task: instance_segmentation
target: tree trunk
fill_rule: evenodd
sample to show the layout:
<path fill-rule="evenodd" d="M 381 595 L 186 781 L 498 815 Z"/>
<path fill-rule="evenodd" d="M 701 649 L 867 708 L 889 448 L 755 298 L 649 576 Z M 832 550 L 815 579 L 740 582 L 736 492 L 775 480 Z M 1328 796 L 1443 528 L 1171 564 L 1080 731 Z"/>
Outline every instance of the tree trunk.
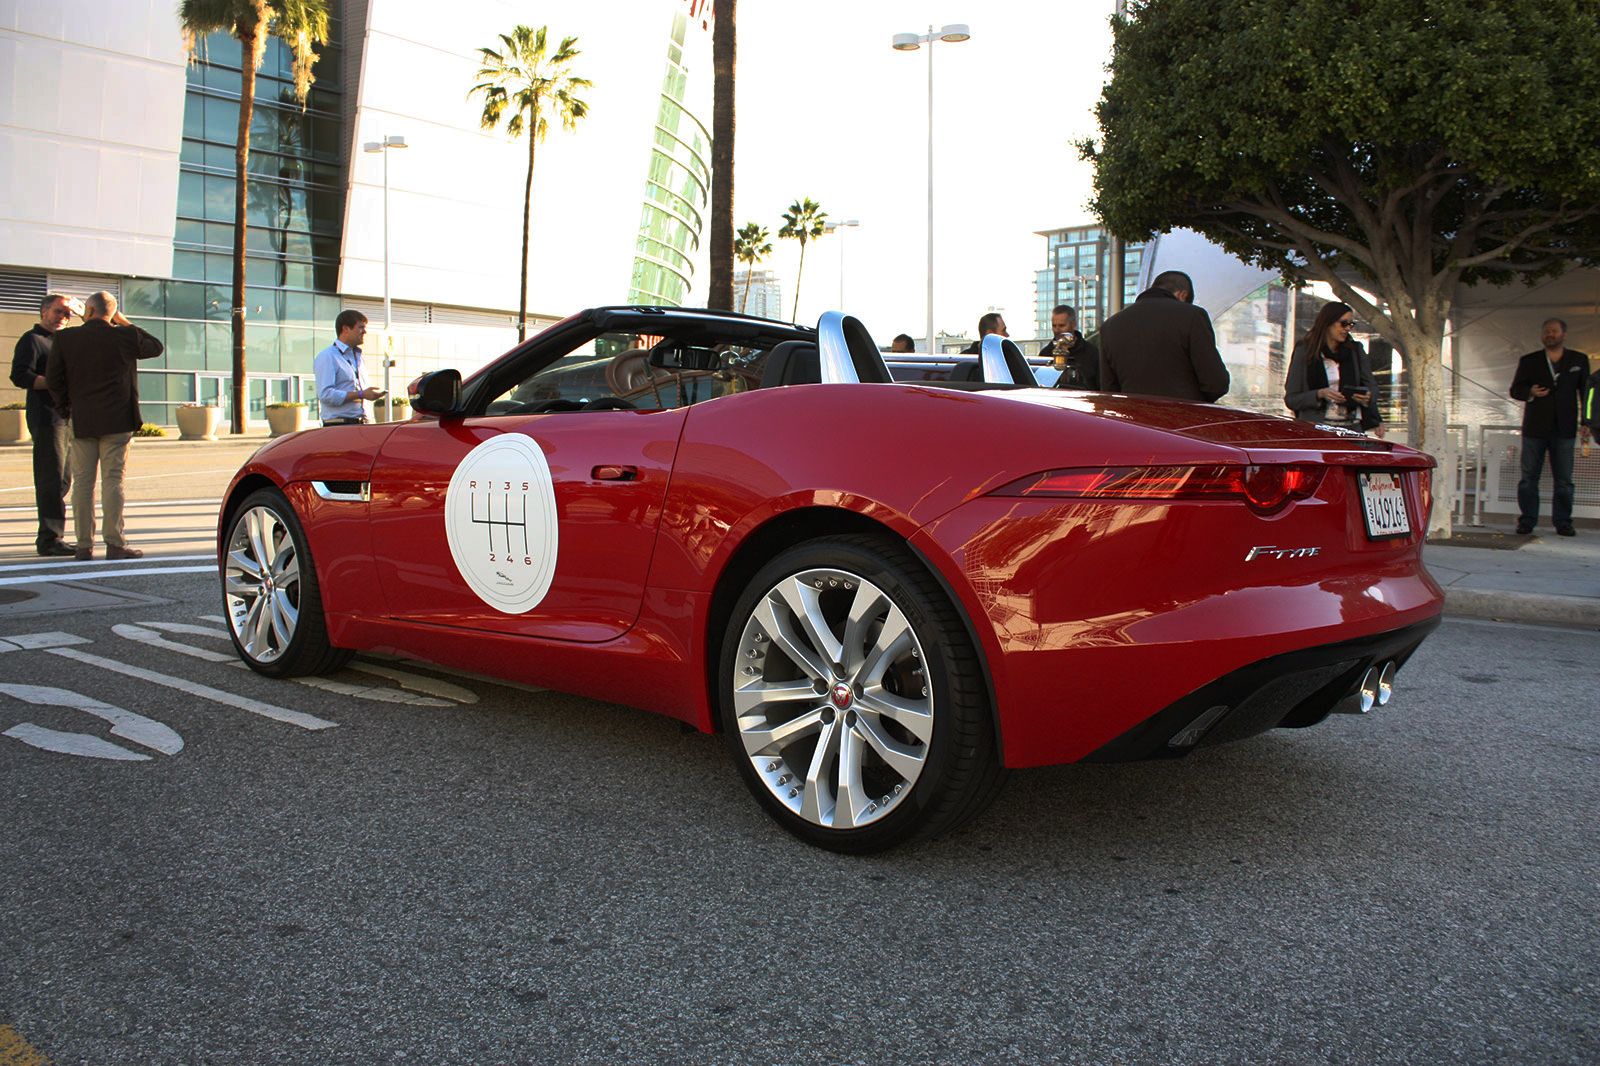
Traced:
<path fill-rule="evenodd" d="M 246 326 L 245 281 L 246 277 L 247 171 L 256 77 L 257 36 L 266 29 L 258 20 L 248 24 L 241 23 L 238 38 L 241 44 L 241 64 L 242 72 L 238 130 L 235 152 L 236 176 L 231 309 L 232 371 L 232 433 L 242 435 L 246 430 L 247 402 Z"/>
<path fill-rule="evenodd" d="M 529 140 L 528 167 L 525 183 L 524 212 L 522 234 L 520 287 L 518 322 L 518 337 L 519 345 L 526 337 L 530 239 L 531 189 L 534 170 L 537 138 L 535 134 L 538 117 L 538 107 L 530 115 L 527 133 Z"/>
<path fill-rule="evenodd" d="M 707 306 L 713 309 L 731 310 L 733 293 L 734 238 L 733 208 L 734 204 L 735 84 L 736 48 L 736 0 L 716 0 L 712 58 L 714 90 L 712 122 L 709 258 Z"/>
<path fill-rule="evenodd" d="M 747 313 L 747 307 L 753 272 L 753 263 L 747 268 L 747 276 L 741 300 L 740 309 L 740 314 Z"/>
<path fill-rule="evenodd" d="M 798 306 L 800 294 L 800 290 L 806 244 L 805 240 L 800 241 L 800 257 L 796 275 L 794 309 L 792 313 L 792 321 L 798 321 Z"/>

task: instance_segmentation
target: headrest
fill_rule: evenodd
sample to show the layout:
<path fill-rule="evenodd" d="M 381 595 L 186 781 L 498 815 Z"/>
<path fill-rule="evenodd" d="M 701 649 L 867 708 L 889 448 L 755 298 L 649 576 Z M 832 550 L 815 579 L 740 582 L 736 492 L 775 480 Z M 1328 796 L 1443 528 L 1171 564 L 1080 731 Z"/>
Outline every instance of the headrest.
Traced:
<path fill-rule="evenodd" d="M 820 383 L 821 379 L 818 347 L 814 342 L 803 340 L 790 340 L 779 343 L 768 352 L 763 369 L 760 388 L 797 384 Z"/>

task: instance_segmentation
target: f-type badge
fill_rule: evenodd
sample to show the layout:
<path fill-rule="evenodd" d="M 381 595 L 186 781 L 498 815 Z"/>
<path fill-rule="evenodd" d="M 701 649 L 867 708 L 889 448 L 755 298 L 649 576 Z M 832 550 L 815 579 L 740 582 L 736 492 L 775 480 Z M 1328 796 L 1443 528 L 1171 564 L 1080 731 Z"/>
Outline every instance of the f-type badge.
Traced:
<path fill-rule="evenodd" d="M 1288 559 L 1313 557 L 1320 553 L 1320 547 L 1281 548 L 1274 546 L 1253 546 L 1247 553 L 1244 561 L 1249 562 L 1262 557 L 1269 557 L 1281 560 Z"/>

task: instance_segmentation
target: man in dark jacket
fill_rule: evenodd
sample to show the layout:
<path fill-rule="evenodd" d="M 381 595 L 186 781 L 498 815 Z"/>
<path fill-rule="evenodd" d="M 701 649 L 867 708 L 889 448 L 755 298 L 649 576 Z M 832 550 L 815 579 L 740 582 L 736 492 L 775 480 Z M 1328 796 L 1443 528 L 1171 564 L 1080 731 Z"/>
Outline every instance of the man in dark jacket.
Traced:
<path fill-rule="evenodd" d="M 1064 389 L 1098 390 L 1100 386 L 1099 365 L 1099 350 L 1077 331 L 1076 312 L 1071 306 L 1063 304 L 1055 307 L 1052 312 L 1052 343 L 1041 353 L 1052 357 L 1055 366 L 1060 373 L 1053 387 Z"/>
<path fill-rule="evenodd" d="M 74 555 L 74 549 L 65 542 L 65 499 L 71 484 L 68 456 L 70 435 L 67 424 L 54 408 L 44 376 L 55 335 L 74 312 L 67 298 L 51 293 L 40 304 L 40 321 L 17 340 L 10 375 L 11 384 L 25 391 L 25 419 L 32 442 L 33 478 L 39 519 L 35 550 L 42 557 Z"/>
<path fill-rule="evenodd" d="M 1212 325 L 1206 311 L 1193 305 L 1193 282 L 1186 273 L 1168 270 L 1155 278 L 1151 288 L 1140 294 L 1134 304 L 1107 319 L 1100 332 L 1100 386 L 1101 390 L 1213 402 L 1228 392 L 1231 379 L 1216 347 Z"/>
<path fill-rule="evenodd" d="M 1537 524 L 1540 502 L 1539 484 L 1546 455 L 1548 455 L 1554 483 L 1551 515 L 1558 535 L 1575 536 L 1572 518 L 1574 491 L 1573 477 L 1575 445 L 1588 388 L 1589 366 L 1586 354 L 1564 348 L 1566 322 L 1552 317 L 1542 324 L 1542 350 L 1529 353 L 1519 360 L 1509 392 L 1512 398 L 1525 404 L 1522 425 L 1521 478 L 1518 485 L 1519 518 L 1517 534 L 1532 534 Z"/>
<path fill-rule="evenodd" d="M 73 509 L 77 560 L 92 559 L 95 536 L 94 490 L 97 468 L 101 468 L 107 557 L 113 559 L 141 558 L 143 552 L 126 545 L 123 518 L 123 482 L 127 452 L 133 435 L 141 424 L 137 388 L 137 360 L 161 356 L 164 346 L 155 337 L 129 322 L 119 311 L 116 298 L 108 292 L 98 292 L 87 299 L 83 326 L 57 332 L 46 371 L 47 384 L 58 410 L 70 419 L 74 438 L 72 444 Z"/>
<path fill-rule="evenodd" d="M 983 338 L 991 334 L 997 334 L 1008 339 L 1009 335 L 1003 317 L 997 312 L 989 312 L 980 317 L 979 324 L 979 339 L 962 350 L 960 354 L 981 354 Z"/>

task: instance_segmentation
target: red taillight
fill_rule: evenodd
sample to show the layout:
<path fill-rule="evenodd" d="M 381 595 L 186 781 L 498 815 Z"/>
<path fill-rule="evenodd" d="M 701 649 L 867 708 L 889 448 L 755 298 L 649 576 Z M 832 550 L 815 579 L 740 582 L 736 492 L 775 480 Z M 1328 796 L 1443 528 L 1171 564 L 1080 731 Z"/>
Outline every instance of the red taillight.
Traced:
<path fill-rule="evenodd" d="M 1310 497 L 1315 491 L 1326 468 L 1314 464 L 1234 465 L 1054 469 L 1023 478 L 995 490 L 992 494 L 1002 496 L 1153 500 L 1211 500 L 1240 499 L 1258 513 L 1271 514 L 1293 501 Z"/>

